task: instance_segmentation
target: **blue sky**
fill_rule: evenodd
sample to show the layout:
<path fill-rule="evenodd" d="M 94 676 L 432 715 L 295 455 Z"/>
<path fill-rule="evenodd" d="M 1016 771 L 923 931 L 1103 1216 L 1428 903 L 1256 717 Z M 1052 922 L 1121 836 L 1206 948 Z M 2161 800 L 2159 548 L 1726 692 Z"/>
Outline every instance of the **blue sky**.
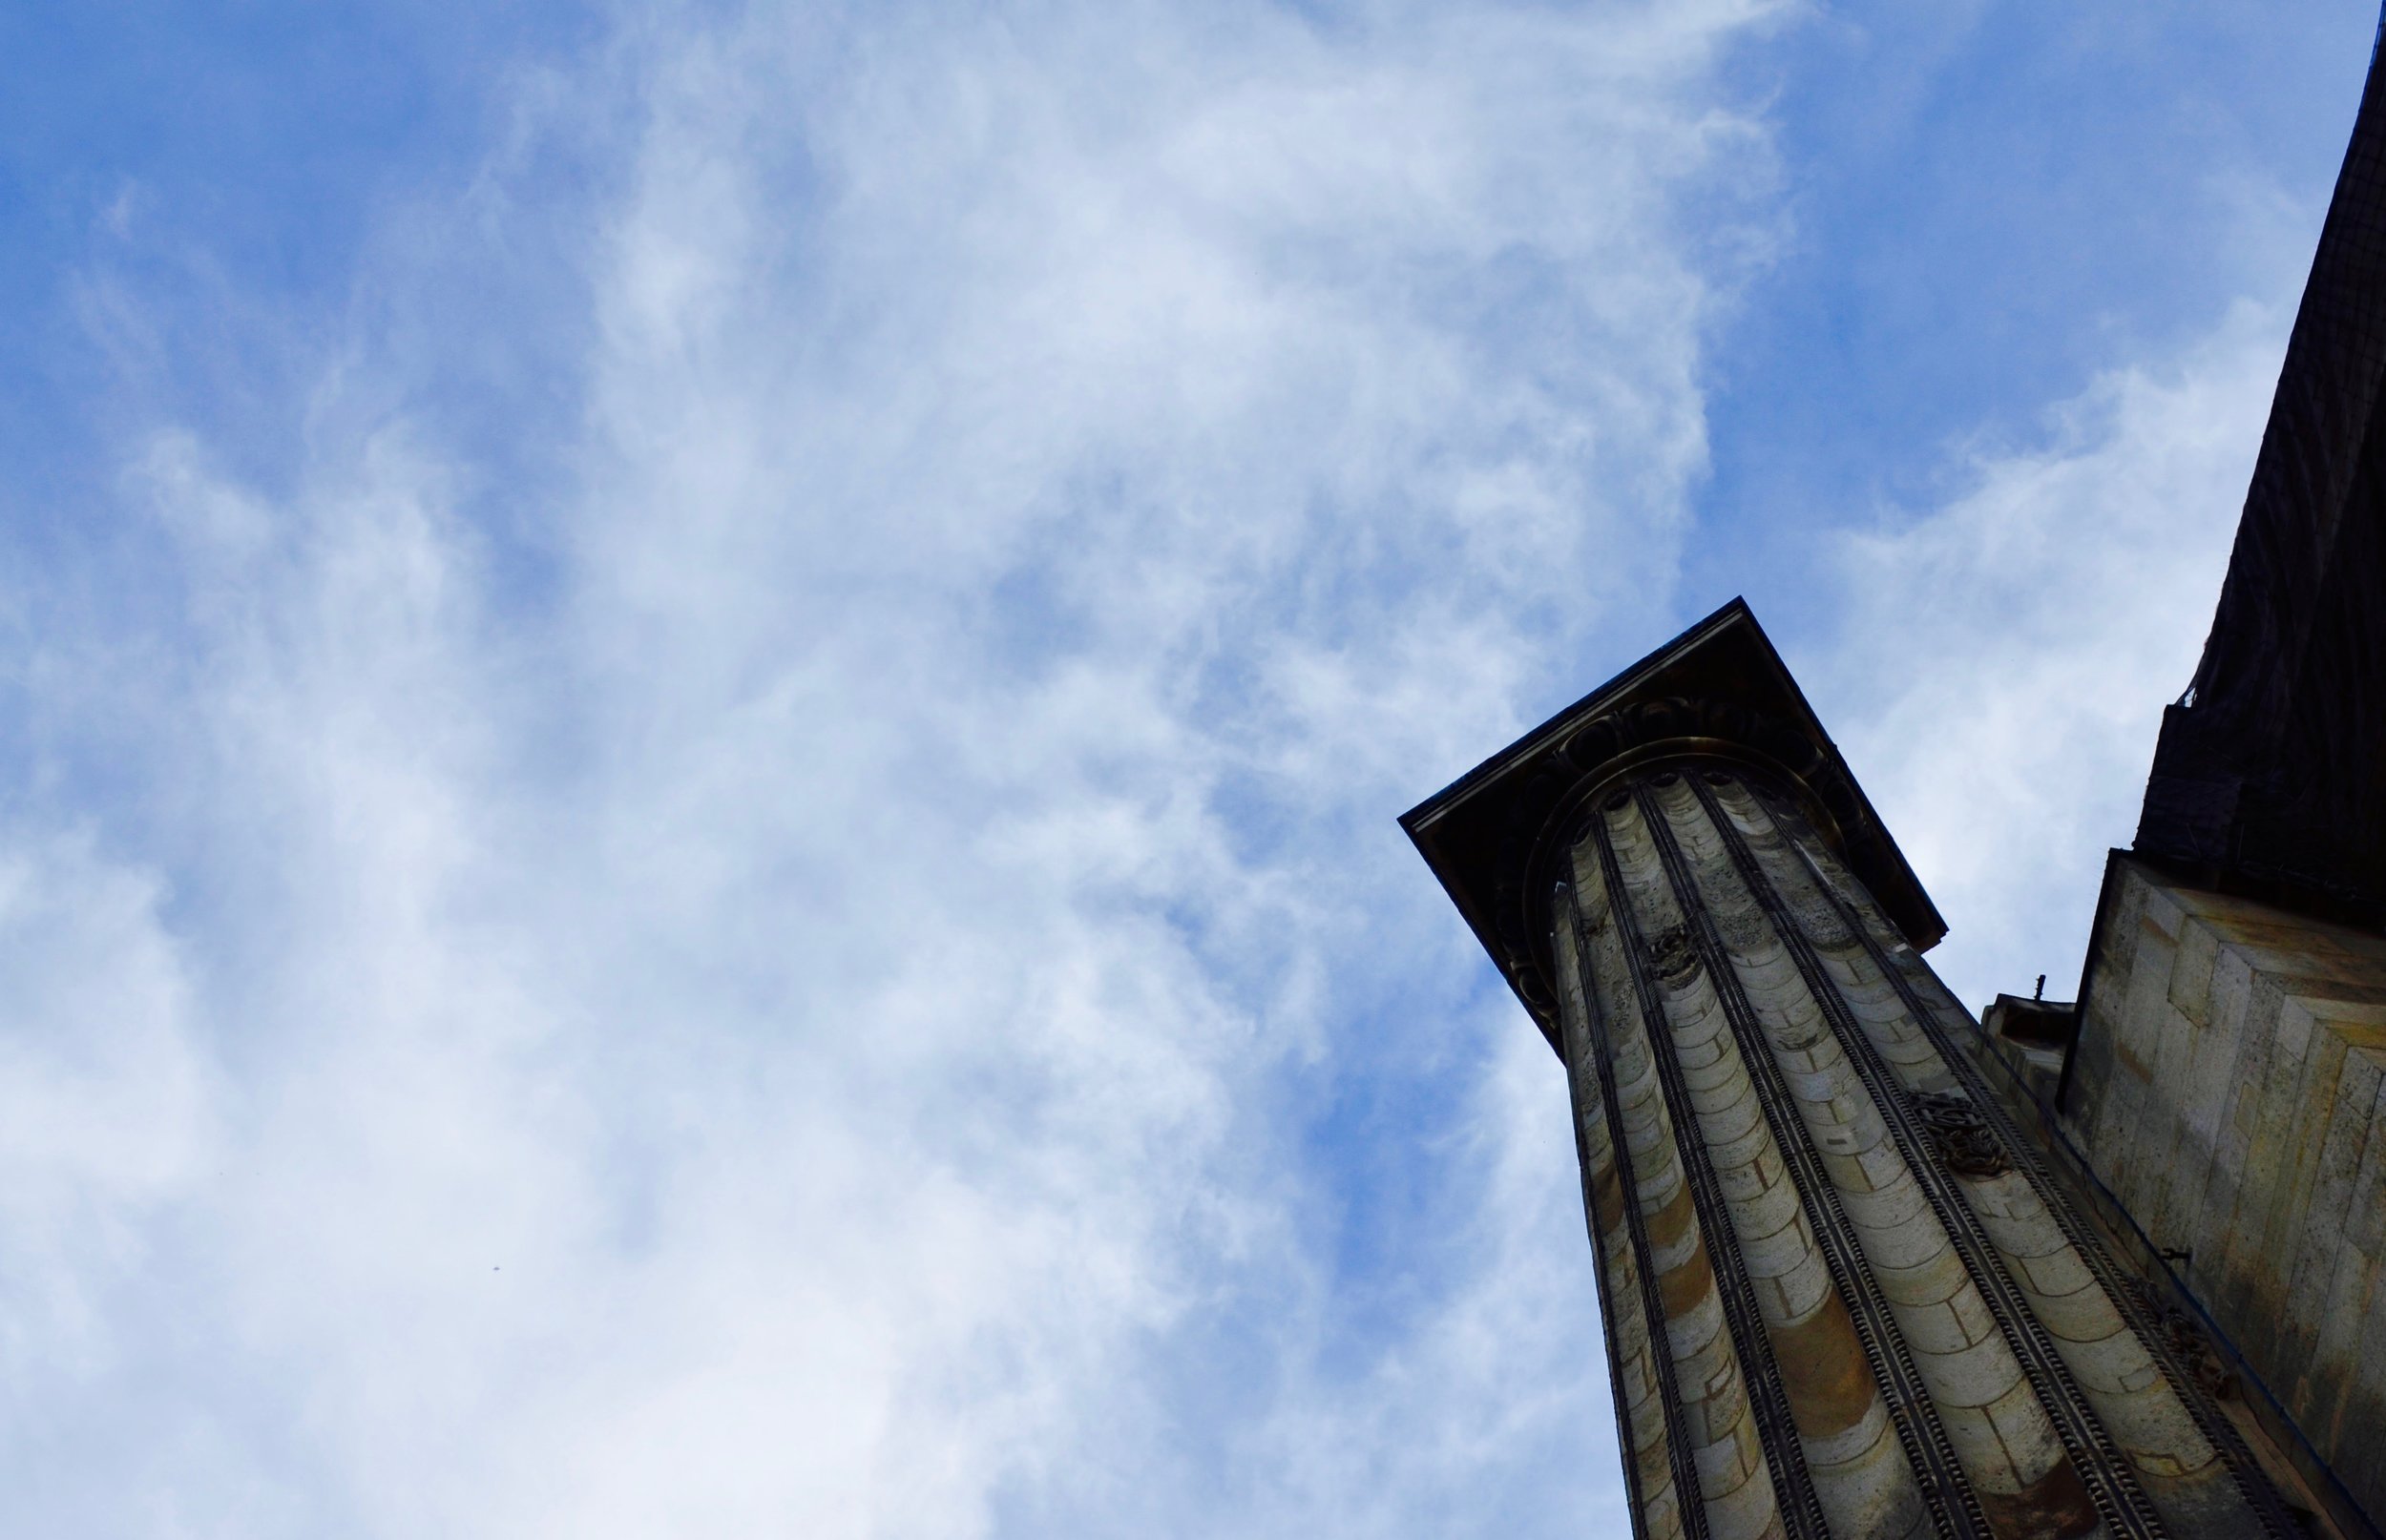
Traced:
<path fill-rule="evenodd" d="M 1560 1083 L 1392 821 L 1518 731 L 1736 592 L 1753 601 L 1954 927 L 1935 960 L 1964 998 L 2075 978 L 2103 848 L 2127 839 L 2159 710 L 2190 671 L 2376 23 L 2365 6 L 1914 7 L 1129 4 L 1095 6 L 91 6 L 0 18 L 0 1530 L 85 1535 L 1520 1536 L 1626 1532 Z"/>

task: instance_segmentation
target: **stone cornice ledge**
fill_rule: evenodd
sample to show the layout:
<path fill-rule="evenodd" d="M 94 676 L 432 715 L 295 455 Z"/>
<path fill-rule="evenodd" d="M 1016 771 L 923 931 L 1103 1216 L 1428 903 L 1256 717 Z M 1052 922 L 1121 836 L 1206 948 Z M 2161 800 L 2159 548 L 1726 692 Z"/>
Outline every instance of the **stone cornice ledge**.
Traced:
<path fill-rule="evenodd" d="M 1556 879 L 1555 861 L 1588 805 L 1620 778 L 1664 762 L 1694 758 L 1729 760 L 1759 784 L 1794 801 L 1916 951 L 1928 949 L 1946 933 L 1943 921 L 1746 603 L 1737 597 L 1401 817 L 1401 824 L 1544 1034 L 1556 1043 L 1546 895 Z"/>

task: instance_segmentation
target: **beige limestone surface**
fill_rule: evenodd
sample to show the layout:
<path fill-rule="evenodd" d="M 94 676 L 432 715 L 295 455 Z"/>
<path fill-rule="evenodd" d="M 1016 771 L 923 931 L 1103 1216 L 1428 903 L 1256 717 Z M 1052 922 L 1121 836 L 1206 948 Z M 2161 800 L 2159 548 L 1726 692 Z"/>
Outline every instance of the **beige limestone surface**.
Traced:
<path fill-rule="evenodd" d="M 2136 859 L 2117 855 L 2099 925 L 2062 1123 L 2088 1164 L 2353 1496 L 2371 1513 L 2386 1513 L 2386 1301 L 2378 1288 L 2386 1246 L 2386 1138 L 2378 1135 L 2386 1076 L 2386 938 L 2181 884 Z"/>

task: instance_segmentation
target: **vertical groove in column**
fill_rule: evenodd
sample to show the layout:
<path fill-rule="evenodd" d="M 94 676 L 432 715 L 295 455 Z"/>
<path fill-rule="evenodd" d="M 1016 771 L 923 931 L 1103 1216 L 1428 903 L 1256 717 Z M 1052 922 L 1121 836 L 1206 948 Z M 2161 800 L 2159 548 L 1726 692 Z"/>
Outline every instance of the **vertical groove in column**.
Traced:
<path fill-rule="evenodd" d="M 2196 1390 L 2193 1371 L 2151 1319 L 2134 1290 L 2126 1287 L 2102 1244 L 2084 1232 L 2057 1189 L 2035 1147 L 2023 1136 L 1999 1100 L 1982 1084 L 1975 1064 L 1950 1042 L 1935 1009 L 1923 1000 L 1904 968 L 1876 934 L 1869 918 L 1849 901 L 1838 875 L 1828 871 L 1767 798 L 1751 799 L 1810 872 L 1818 887 L 1900 999 L 1977 1108 L 1994 1126 L 2006 1150 L 2124 1320 L 2159 1363 L 2198 1429 L 2224 1456 L 2234 1483 L 2271 1540 L 2294 1540 L 2304 1531 L 2292 1520 L 2235 1427 Z"/>
<path fill-rule="evenodd" d="M 1785 1389 L 1736 1243 L 1725 1252 L 1716 1269 L 1718 1288 L 1746 1378 L 1756 1387 L 1767 1431 L 1761 1442 L 1786 1529 L 1800 1540 L 1830 1540 L 1830 1530 L 1798 1442 Z M 1693 1105 L 1669 1044 L 1662 1048 L 1653 1039 L 1666 1019 L 1647 968 L 1647 958 L 1603 818 L 1595 813 L 1590 821 L 1589 841 L 1597 852 L 1611 921 L 1618 928 L 1631 990 L 1652 1039 L 1651 1050 L 1669 1102 L 1686 1110 Z M 1702 1137 L 1695 1151 L 1683 1151 L 1701 1229 L 1711 1237 L 1727 1238 L 1734 1234 Z M 1574 915 L 1578 960 L 1588 955 L 1579 906 Z"/>
<path fill-rule="evenodd" d="M 1955 1171 L 1957 1186 L 2102 1425 L 2127 1459 L 2143 1493 L 2170 1531 L 2203 1540 L 2240 1540 L 2264 1529 L 2224 1450 L 2208 1436 L 2181 1382 L 2163 1368 L 2099 1276 L 2099 1249 L 2080 1243 L 2062 1225 L 2061 1212 L 2008 1150 L 2003 1173 Z M 1894 972 L 1865 947 L 1856 920 L 1836 904 L 1782 823 L 1770 820 L 1745 784 L 1716 793 L 1722 816 L 1736 824 L 1756 863 L 1801 926 L 1857 1022 L 1910 1094 L 1962 1093 L 1966 1086 L 1924 1025 L 1917 1004 L 1898 991 Z M 1967 1098 L 1984 1117 L 1983 1093 Z"/>
<path fill-rule="evenodd" d="M 1777 1145 L 1788 1162 L 1813 1232 L 1853 1321 L 1869 1363 L 1890 1405 L 1891 1415 L 1941 1535 L 1986 1540 L 1992 1532 L 1888 1304 L 1792 1101 L 1768 1041 L 1674 843 L 1669 826 L 1643 785 L 1634 787 L 1634 806 L 1647 828 L 1689 937 L 1722 1001 Z M 1617 883 L 1603 821 L 1596 821 L 1611 885 Z M 1642 970 L 1639 937 L 1631 936 L 1626 948 L 1638 977 Z"/>
<path fill-rule="evenodd" d="M 1608 904 L 1602 889 L 1596 906 L 1587 903 L 1578 870 L 1571 942 L 1578 953 L 1576 987 L 1597 989 L 1609 1040 L 1609 1073 L 1639 1166 L 1635 1176 L 1651 1273 L 1657 1279 L 1664 1341 L 1672 1352 L 1681 1419 L 1707 1529 L 1718 1540 L 1786 1540 L 1781 1498 L 1768 1467 L 1758 1407 L 1751 1396 L 1715 1269 L 1718 1243 L 1698 1215 L 1698 1178 L 1705 1173 L 1686 1147 L 1664 1072 L 1669 1061 L 1628 990 L 1620 987 L 1622 970 L 1602 965 L 1615 932 L 1602 923 Z"/>
<path fill-rule="evenodd" d="M 1671 1042 L 1738 1245 L 1738 1262 L 1747 1275 L 1819 1504 L 1837 1540 L 1927 1540 L 1936 1524 L 1884 1393 L 1811 1222 L 1714 982 L 1689 953 L 1654 847 L 1638 820 L 1621 802 L 1608 811 L 1625 898 L 1638 912 L 1643 934 L 1653 937 L 1649 963 Z M 1602 924 L 1593 935 L 1592 968 L 1613 1003 L 1628 974 L 1622 927 Z M 1601 880 L 1591 873 L 1579 885 L 1586 890 Z"/>
<path fill-rule="evenodd" d="M 1664 1315 L 1652 1261 L 1653 1253 L 1639 1200 L 1639 1189 L 1618 1101 L 1613 1051 L 1587 977 L 1577 981 L 1584 995 L 1584 1018 L 1599 1057 L 1597 1078 L 1624 1197 L 1622 1209 L 1638 1265 L 1642 1308 L 1649 1325 L 1651 1367 L 1657 1379 L 1667 1444 L 1669 1467 L 1685 1531 L 1695 1540 L 1707 1540 L 1708 1525 L 1697 1474 L 1683 1426 L 1683 1407 L 1669 1344 L 1664 1342 Z M 1579 974 L 1584 967 L 1579 905 L 1568 905 Z M 1636 1511 L 1636 1529 L 1646 1521 Z"/>
<path fill-rule="evenodd" d="M 1592 1236 L 1592 1281 L 1599 1291 L 1599 1333 L 1608 1348 L 1608 1398 L 1616 1406 L 1616 1419 L 1625 1432 L 1622 1464 L 1625 1468 L 1625 1498 L 1632 1506 L 1632 1530 L 1641 1530 L 1649 1523 L 1649 1503 L 1640 1482 L 1640 1448 L 1632 1435 L 1632 1405 L 1625 1391 L 1625 1365 L 1616 1314 L 1616 1298 L 1608 1287 L 1608 1243 L 1599 1219 L 1599 1196 L 1592 1167 L 1592 1140 L 1582 1128 L 1584 1111 L 1583 1056 L 1592 1056 L 1591 1080 L 1601 1078 L 1601 1034 L 1599 1030 L 1599 1001 L 1592 999 L 1588 979 L 1574 981 L 1583 1036 L 1576 1040 L 1565 1009 L 1565 984 L 1559 985 L 1559 1048 L 1565 1058 L 1565 1100 L 1575 1122 L 1575 1164 L 1582 1173 L 1582 1223 Z M 1550 905 L 1573 924 L 1576 896 L 1562 881 Z M 1608 1122 L 1608 1163 L 1616 1163 L 1616 1125 Z M 1606 1121 L 1606 1105 L 1598 1111 Z M 1674 1509 L 1680 1510 L 1680 1487 Z"/>
<path fill-rule="evenodd" d="M 1711 789 L 1693 775 L 1683 778 L 1728 853 L 1733 869 L 1771 924 L 1862 1084 L 1871 1096 L 1974 1284 L 1991 1303 L 2000 1333 L 2033 1384 L 2067 1453 L 2114 1535 L 2155 1540 L 2164 1533 L 2160 1521 L 2135 1482 L 2133 1469 L 2098 1420 L 2023 1294 L 2005 1272 L 1974 1209 L 1932 1150 L 1912 1103 L 1821 964 L 1810 941 L 1739 831 L 1716 804 Z"/>

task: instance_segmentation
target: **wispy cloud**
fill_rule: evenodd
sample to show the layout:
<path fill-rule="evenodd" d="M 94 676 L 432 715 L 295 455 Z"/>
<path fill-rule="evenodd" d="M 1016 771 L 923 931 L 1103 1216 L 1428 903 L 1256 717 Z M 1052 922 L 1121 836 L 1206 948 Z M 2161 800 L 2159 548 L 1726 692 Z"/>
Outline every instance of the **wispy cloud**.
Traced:
<path fill-rule="evenodd" d="M 1999 991 L 2026 992 L 2042 971 L 2050 998 L 2068 998 L 2079 977 L 2106 849 L 2130 843 L 2163 706 L 2186 687 L 2208 627 L 2285 343 L 2301 263 L 2275 262 L 2271 293 L 2238 302 L 2208 332 L 2166 358 L 2116 367 L 2049 412 L 2027 442 L 1980 444 L 1950 471 L 1956 489 L 1943 505 L 1845 541 L 1844 648 L 1818 678 L 1854 708 L 1844 730 L 1852 761 L 1954 928 L 1933 963 L 1977 1011 Z"/>
<path fill-rule="evenodd" d="M 1765 142 L 1717 85 L 1718 55 L 1764 13 L 1722 4 L 1569 10 L 1500 7 L 1321 18 L 1262 7 L 761 12 L 630 23 L 576 73 L 525 76 L 511 137 L 452 206 L 395 215 L 347 313 L 289 329 L 288 438 L 242 442 L 214 420 L 152 425 L 132 449 L 106 528 L 20 593 L 11 696 L 32 746 L 0 945 L 55 985 L 10 1023 L 26 1096 L 66 1112 L 0 1141 L 0 1204 L 43 1252 L 0 1285 L 28 1330 L 11 1343 L 10 1528 L 129 1533 L 1311 1533 L 1580 1532 L 1616 1480 L 1559 1092 L 1389 822 L 1574 681 L 1576 659 L 1658 632 L 1704 443 L 1699 346 Z"/>

